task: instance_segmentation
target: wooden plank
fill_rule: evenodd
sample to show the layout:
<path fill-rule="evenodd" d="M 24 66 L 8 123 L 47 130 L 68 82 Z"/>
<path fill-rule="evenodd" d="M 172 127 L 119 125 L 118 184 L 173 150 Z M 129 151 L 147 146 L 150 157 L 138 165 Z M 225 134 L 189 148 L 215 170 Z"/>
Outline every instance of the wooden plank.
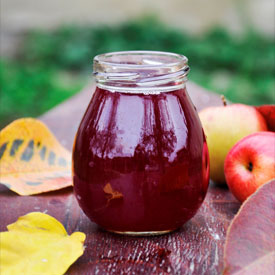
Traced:
<path fill-rule="evenodd" d="M 14 222 L 18 217 L 32 211 L 39 211 L 47 213 L 55 217 L 62 222 L 69 234 L 75 231 L 83 231 L 87 236 L 84 255 L 68 270 L 67 274 L 79 275 L 92 274 L 195 274 L 221 274 L 223 267 L 223 249 L 226 231 L 230 222 L 240 205 L 233 197 L 227 188 L 217 186 L 212 183 L 202 206 L 193 218 L 177 231 L 167 235 L 151 237 L 138 237 L 120 236 L 105 232 L 88 220 L 79 207 L 72 192 L 72 187 L 63 190 L 35 196 L 20 197 L 3 186 L 0 186 L 0 213 L 1 221 L 0 228 L 3 232 L 8 224 Z M 71 148 L 75 132 L 91 96 L 93 87 L 89 87 L 82 92 L 44 115 L 42 119 L 52 130 L 67 148 Z M 208 106 L 221 104 L 218 96 L 208 92 L 191 83 L 189 87 L 189 93 L 198 110 Z"/>
<path fill-rule="evenodd" d="M 0 189 L 1 205 L 0 211 L 1 221 L 0 230 L 4 231 L 7 224 L 14 222 L 20 216 L 33 211 L 40 211 L 50 214 L 62 222 L 69 234 L 75 231 L 83 231 L 87 236 L 84 255 L 69 269 L 68 274 L 107 274 L 132 273 L 159 274 L 163 273 L 178 274 L 221 274 L 223 267 L 223 249 L 226 231 L 230 222 L 240 205 L 226 189 L 211 184 L 206 199 L 197 214 L 179 230 L 167 235 L 152 237 L 136 237 L 120 236 L 105 232 L 88 220 L 79 207 L 70 187 L 65 190 L 36 196 L 22 197 L 18 196 L 1 185 Z"/>

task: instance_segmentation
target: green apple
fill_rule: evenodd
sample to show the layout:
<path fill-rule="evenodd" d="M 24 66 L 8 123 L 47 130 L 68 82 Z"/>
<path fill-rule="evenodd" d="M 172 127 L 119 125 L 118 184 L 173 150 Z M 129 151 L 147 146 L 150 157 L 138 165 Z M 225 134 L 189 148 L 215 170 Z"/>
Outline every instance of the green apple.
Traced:
<path fill-rule="evenodd" d="M 209 107 L 201 111 L 199 114 L 205 133 L 209 150 L 210 160 L 210 178 L 217 183 L 221 183 L 225 182 L 224 167 L 224 162 L 228 152 L 240 139 L 250 134 L 261 131 L 266 131 L 267 129 L 266 121 L 263 117 L 254 107 L 242 104 L 232 104 L 232 105 L 217 107 Z"/>

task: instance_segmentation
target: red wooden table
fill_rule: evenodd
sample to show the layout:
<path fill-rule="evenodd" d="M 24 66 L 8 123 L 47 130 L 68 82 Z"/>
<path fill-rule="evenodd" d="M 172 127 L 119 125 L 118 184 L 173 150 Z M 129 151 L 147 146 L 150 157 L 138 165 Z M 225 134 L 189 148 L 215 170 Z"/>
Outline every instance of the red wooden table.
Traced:
<path fill-rule="evenodd" d="M 71 188 L 39 195 L 22 197 L 10 191 L 0 184 L 0 231 L 5 231 L 7 225 L 17 220 L 18 217 L 32 211 L 41 211 L 53 216 L 62 222 L 69 234 L 75 231 L 83 231 L 87 237 L 85 243 L 85 253 L 70 268 L 66 274 L 75 274 L 79 275 L 92 274 L 212 274 L 221 274 L 223 267 L 223 248 L 227 229 L 233 217 L 238 210 L 240 205 L 233 197 L 227 188 L 217 186 L 211 182 L 205 201 L 195 216 L 181 228 L 177 231 L 167 235 L 152 237 L 133 237 L 116 235 L 104 231 L 88 220 L 79 207 L 75 199 Z M 74 136 L 81 118 L 91 97 L 93 87 L 88 87 L 84 91 L 40 117 L 54 133 L 65 147 L 71 149 Z M 192 83 L 188 83 L 189 95 L 198 110 L 211 105 L 222 105 L 221 101 L 217 95 L 208 92 Z"/>

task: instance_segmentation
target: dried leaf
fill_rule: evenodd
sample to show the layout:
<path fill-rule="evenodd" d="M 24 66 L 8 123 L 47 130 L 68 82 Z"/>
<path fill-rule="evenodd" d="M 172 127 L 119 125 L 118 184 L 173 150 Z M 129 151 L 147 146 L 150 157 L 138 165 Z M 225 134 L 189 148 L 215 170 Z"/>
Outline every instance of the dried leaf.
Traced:
<path fill-rule="evenodd" d="M 85 240 L 85 234 L 81 232 L 76 232 L 69 236 L 61 223 L 54 218 L 46 214 L 38 212 L 33 212 L 19 218 L 16 222 L 7 226 L 8 230 L 7 232 L 0 232 L 0 239 L 1 248 L 0 259 L 0 275 L 9 275 L 26 274 L 30 275 L 34 274 L 45 275 L 55 275 L 64 274 L 71 264 L 74 262 L 83 254 L 84 250 L 83 244 Z"/>
<path fill-rule="evenodd" d="M 275 199 L 275 179 L 262 186 L 244 202 L 236 216 L 234 218 L 230 225 L 227 233 L 224 256 L 224 261 L 225 267 L 224 274 L 244 274 L 249 275 L 266 274 L 264 275 L 274 274 L 274 269 L 275 249 L 274 245 L 275 235 L 275 221 L 274 217 Z"/>
<path fill-rule="evenodd" d="M 30 195 L 60 189 L 72 185 L 71 174 L 71 155 L 65 148 L 61 146 L 54 136 L 44 124 L 37 119 L 28 118 L 16 120 L 3 129 L 0 133 L 0 182 L 15 192 L 21 195 Z"/>
<path fill-rule="evenodd" d="M 275 131 L 275 105 L 261 105 L 263 106 L 258 106 L 256 107 L 257 111 L 259 111 L 265 119 L 268 127 L 269 132 L 270 131 Z"/>
<path fill-rule="evenodd" d="M 108 198 L 108 204 L 111 200 L 116 199 L 123 198 L 122 192 L 121 194 L 119 191 L 113 190 L 111 185 L 112 184 L 108 183 L 104 186 L 103 191 L 107 194 Z"/>

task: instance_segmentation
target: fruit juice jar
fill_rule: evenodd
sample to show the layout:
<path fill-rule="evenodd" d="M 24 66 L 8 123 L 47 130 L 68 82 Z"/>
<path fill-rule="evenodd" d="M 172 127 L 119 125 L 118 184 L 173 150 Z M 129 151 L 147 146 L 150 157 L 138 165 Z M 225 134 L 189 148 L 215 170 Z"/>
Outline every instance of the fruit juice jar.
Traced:
<path fill-rule="evenodd" d="M 196 111 L 187 93 L 185 85 L 189 69 L 186 56 L 165 52 L 143 51 L 130 51 L 128 52 L 116 52 L 99 55 L 94 58 L 94 74 L 97 86 L 79 127 L 76 137 L 73 152 L 73 173 L 74 191 L 79 204 L 87 216 L 101 227 L 109 231 L 123 234 L 140 235 L 153 235 L 167 233 L 180 227 L 194 215 L 202 203 L 207 191 L 209 179 L 209 168 L 208 151 L 202 127 Z"/>

